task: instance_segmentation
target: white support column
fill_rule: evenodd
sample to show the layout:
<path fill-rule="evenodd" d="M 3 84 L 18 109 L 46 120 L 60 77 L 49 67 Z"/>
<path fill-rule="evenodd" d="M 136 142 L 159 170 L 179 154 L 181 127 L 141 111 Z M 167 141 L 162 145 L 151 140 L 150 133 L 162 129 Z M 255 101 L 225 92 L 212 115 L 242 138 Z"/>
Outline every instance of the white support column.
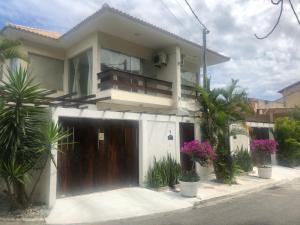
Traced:
<path fill-rule="evenodd" d="M 147 138 L 148 134 L 147 129 L 147 121 L 145 120 L 140 120 L 139 123 L 139 184 L 140 186 L 144 186 L 144 181 L 147 173 L 148 167 L 147 151 L 148 151 L 147 145 L 148 143 Z"/>
<path fill-rule="evenodd" d="M 178 108 L 180 104 L 181 94 L 181 54 L 180 49 L 177 45 L 175 48 L 176 55 L 175 60 L 176 58 L 175 82 L 174 81 L 175 88 L 172 89 L 176 91 L 173 93 L 176 99 L 175 100 L 175 104 L 177 108 Z"/>
<path fill-rule="evenodd" d="M 92 93 L 96 94 L 97 92 L 98 87 L 98 82 L 97 73 L 101 72 L 100 71 L 100 60 L 99 45 L 98 34 L 96 33 L 93 38 L 92 53 L 93 62 L 92 77 L 93 75 L 92 84 Z"/>
<path fill-rule="evenodd" d="M 200 122 L 195 122 L 194 127 L 194 135 L 195 139 L 200 140 L 201 140 L 201 126 Z"/>
<path fill-rule="evenodd" d="M 271 161 L 272 165 L 278 165 L 276 153 L 272 155 L 271 156 Z M 268 128 L 269 135 L 269 139 L 274 140 L 275 139 L 272 131 L 274 130 L 272 128 Z"/>
<path fill-rule="evenodd" d="M 65 94 L 69 93 L 69 62 L 68 58 L 65 58 L 64 63 L 64 67 L 63 82 L 63 89 Z"/>
<path fill-rule="evenodd" d="M 53 162 L 50 159 L 47 166 L 48 167 L 46 167 L 49 185 L 48 184 L 49 189 L 47 190 L 48 194 L 47 202 L 46 203 L 49 208 L 52 208 L 54 205 L 56 200 L 57 182 L 57 169 Z M 58 123 L 58 117 L 53 108 L 52 113 L 52 119 L 53 123 Z M 56 164 L 57 164 L 57 150 L 52 150 L 52 154 Z"/>

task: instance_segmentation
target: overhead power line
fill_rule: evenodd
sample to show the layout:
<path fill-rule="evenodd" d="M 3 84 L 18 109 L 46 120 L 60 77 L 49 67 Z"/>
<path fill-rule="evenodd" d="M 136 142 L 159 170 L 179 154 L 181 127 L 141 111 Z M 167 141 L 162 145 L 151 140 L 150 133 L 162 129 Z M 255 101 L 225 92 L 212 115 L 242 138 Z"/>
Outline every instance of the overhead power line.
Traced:
<path fill-rule="evenodd" d="M 195 17 L 196 19 L 200 24 L 203 28 L 202 32 L 203 40 L 202 39 L 203 43 L 203 86 L 206 90 L 207 89 L 209 88 L 207 74 L 207 53 L 206 55 L 207 48 L 206 44 L 207 44 L 206 38 L 209 31 L 207 27 L 202 22 L 196 14 L 191 6 L 188 1 L 189 0 L 185 0 L 186 3 Z M 200 81 L 200 77 L 199 78 L 198 80 Z M 200 76 L 200 74 L 198 75 Z"/>
<path fill-rule="evenodd" d="M 182 8 L 186 15 L 191 16 L 193 15 L 190 15 L 187 11 L 182 5 L 179 1 L 180 0 L 176 0 L 176 1 L 180 8 L 181 7 Z"/>
<path fill-rule="evenodd" d="M 202 23 L 202 22 L 196 14 L 191 6 L 187 0 L 185 0 L 186 3 L 195 17 L 196 19 L 207 32 L 208 33 L 209 32 L 208 28 L 203 24 L 205 23 Z"/>
<path fill-rule="evenodd" d="M 177 16 L 171 11 L 173 10 L 169 10 L 171 9 L 165 4 L 163 0 L 160 0 L 160 1 L 167 11 L 175 18 L 177 22 L 181 24 L 182 27 L 184 27 L 184 25 L 181 20 L 177 18 Z"/>

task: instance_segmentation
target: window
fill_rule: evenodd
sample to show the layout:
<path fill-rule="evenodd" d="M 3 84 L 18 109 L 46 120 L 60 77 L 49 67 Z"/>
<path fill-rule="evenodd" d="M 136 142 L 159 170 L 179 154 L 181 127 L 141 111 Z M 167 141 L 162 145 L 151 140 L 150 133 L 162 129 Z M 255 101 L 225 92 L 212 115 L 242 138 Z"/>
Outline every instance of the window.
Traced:
<path fill-rule="evenodd" d="M 136 57 L 130 56 L 125 54 L 110 50 L 106 49 L 101 49 L 101 70 L 104 71 L 108 69 L 109 68 L 115 68 L 121 70 L 127 71 L 139 74 L 141 74 L 141 59 Z"/>
<path fill-rule="evenodd" d="M 17 70 L 20 65 L 20 63 L 19 59 L 15 58 L 11 58 L 13 59 L 10 59 L 10 67 L 11 71 L 13 71 Z"/>
<path fill-rule="evenodd" d="M 69 92 L 71 93 L 76 92 L 78 96 L 84 96 L 92 94 L 92 65 L 93 61 L 92 56 L 92 50 L 88 50 L 69 60 Z"/>
<path fill-rule="evenodd" d="M 64 61 L 62 60 L 47 57 L 30 53 L 29 56 L 30 59 L 29 70 L 34 79 L 35 83 L 40 83 L 41 87 L 52 90 L 63 90 L 63 81 L 64 65 Z"/>
<path fill-rule="evenodd" d="M 190 85 L 194 86 L 196 83 L 197 76 L 195 72 L 183 71 L 182 69 L 181 74 L 181 83 L 185 85 Z"/>

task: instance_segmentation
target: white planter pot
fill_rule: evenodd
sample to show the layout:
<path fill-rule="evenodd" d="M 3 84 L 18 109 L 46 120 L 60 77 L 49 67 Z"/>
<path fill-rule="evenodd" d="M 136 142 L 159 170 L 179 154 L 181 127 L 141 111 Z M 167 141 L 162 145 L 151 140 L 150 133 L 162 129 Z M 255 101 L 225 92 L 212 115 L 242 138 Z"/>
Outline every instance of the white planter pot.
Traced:
<path fill-rule="evenodd" d="M 180 185 L 181 195 L 187 197 L 196 197 L 198 192 L 199 182 L 187 182 L 179 181 Z"/>
<path fill-rule="evenodd" d="M 271 166 L 267 166 L 265 167 L 258 167 L 258 174 L 260 178 L 266 179 L 270 179 L 272 176 L 272 168 Z"/>

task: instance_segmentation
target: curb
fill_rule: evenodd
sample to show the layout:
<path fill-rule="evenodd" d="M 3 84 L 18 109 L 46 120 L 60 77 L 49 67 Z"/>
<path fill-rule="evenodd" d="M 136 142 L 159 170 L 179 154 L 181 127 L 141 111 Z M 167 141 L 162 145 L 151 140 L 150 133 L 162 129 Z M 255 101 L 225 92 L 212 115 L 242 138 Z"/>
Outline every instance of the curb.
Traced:
<path fill-rule="evenodd" d="M 300 177 L 294 177 L 296 178 L 288 179 L 286 177 L 286 179 L 278 181 L 275 181 L 271 183 L 262 185 L 258 187 L 254 187 L 246 190 L 243 190 L 228 194 L 221 196 L 209 198 L 210 199 L 201 200 L 194 202 L 193 208 L 197 208 L 198 207 L 203 206 L 206 204 L 220 201 L 232 199 L 238 197 L 249 194 L 258 192 L 272 187 L 285 184 L 289 182 L 291 182 L 296 179 L 299 179 Z"/>
<path fill-rule="evenodd" d="M 0 222 L 42 222 L 46 224 L 45 218 L 12 218 L 0 217 Z"/>

